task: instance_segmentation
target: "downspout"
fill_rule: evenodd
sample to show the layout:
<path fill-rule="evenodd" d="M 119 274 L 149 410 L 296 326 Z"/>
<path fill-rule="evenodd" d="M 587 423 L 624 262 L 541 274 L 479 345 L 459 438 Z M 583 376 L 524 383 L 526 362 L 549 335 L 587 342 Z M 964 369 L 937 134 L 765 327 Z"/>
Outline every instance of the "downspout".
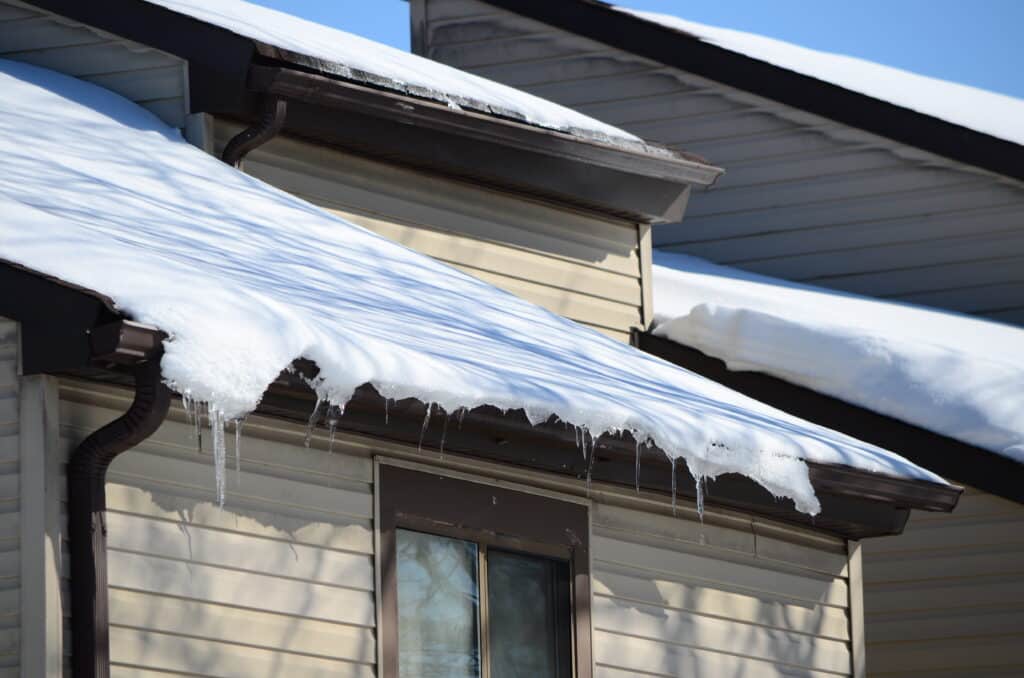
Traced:
<path fill-rule="evenodd" d="M 257 121 L 230 139 L 224 148 L 221 157 L 222 161 L 238 169 L 244 157 L 249 153 L 270 140 L 278 134 L 283 126 L 287 111 L 287 105 L 285 100 L 272 95 L 265 95 L 260 102 L 260 113 Z"/>
<path fill-rule="evenodd" d="M 116 353 L 122 357 L 135 355 L 134 370 L 134 401 L 124 414 L 91 434 L 74 451 L 67 466 L 69 507 L 68 511 L 71 564 L 71 603 L 72 667 L 75 678 L 108 678 L 110 657 L 105 510 L 105 484 L 107 468 L 119 454 L 137 445 L 154 433 L 164 420 L 169 408 L 172 393 L 161 379 L 160 362 L 162 347 L 157 332 L 147 338 L 148 350 L 123 349 L 125 341 L 133 330 L 119 323 L 118 337 L 121 343 Z"/>

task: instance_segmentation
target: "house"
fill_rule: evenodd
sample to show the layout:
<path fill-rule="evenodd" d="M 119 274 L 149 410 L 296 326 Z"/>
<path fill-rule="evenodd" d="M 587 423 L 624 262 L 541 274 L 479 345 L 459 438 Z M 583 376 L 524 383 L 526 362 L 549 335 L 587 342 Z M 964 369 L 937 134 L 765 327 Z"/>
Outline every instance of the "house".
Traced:
<path fill-rule="evenodd" d="M 791 289 L 811 284 L 810 297 L 827 298 L 827 289 L 862 297 L 854 302 L 834 294 L 838 307 L 859 307 L 865 331 L 888 340 L 871 321 L 883 316 L 903 324 L 926 318 L 948 333 L 935 338 L 942 344 L 977 328 L 960 347 L 972 346 L 975 361 L 996 357 L 1010 367 L 1003 377 L 1019 374 L 1020 351 L 1013 348 L 1014 327 L 1024 323 L 1024 292 L 1019 275 L 1024 258 L 1023 103 L 1016 99 L 763 37 L 587 0 L 547 3 L 524 0 L 421 0 L 410 3 L 416 52 L 541 95 L 656 142 L 697 152 L 726 171 L 710 190 L 695 188 L 682 223 L 655 227 L 652 237 L 657 251 L 702 258 L 676 260 L 666 275 L 681 271 L 690 286 L 683 299 L 661 299 L 687 329 L 687 346 L 648 334 L 638 334 L 639 345 L 777 407 L 876 444 L 893 446 L 911 459 L 968 487 L 966 500 L 952 516 L 915 516 L 904 535 L 865 544 L 865 602 L 869 666 L 879 674 L 980 675 L 1021 672 L 1018 647 L 1024 599 L 1018 580 L 1022 562 L 1020 464 L 993 444 L 965 440 L 946 424 L 915 422 L 904 403 L 844 400 L 828 390 L 840 369 L 817 381 L 771 362 L 795 346 L 765 343 L 741 357 L 727 352 L 732 336 L 710 335 L 695 343 L 696 331 L 711 331 L 710 318 L 690 315 L 702 303 L 756 312 L 770 306 L 780 321 L 804 317 L 806 308 L 786 304 Z M 755 279 L 776 289 L 758 297 L 741 284 Z M 998 351 L 977 340 L 994 334 L 1004 338 Z M 961 318 L 961 313 L 1006 324 L 1002 328 Z M 949 312 L 945 316 L 889 303 L 898 302 Z M 920 328 L 894 324 L 892 337 Z M 1009 415 L 988 430 L 1017 425 Z M 760 374 L 729 370 L 727 364 L 758 370 Z M 1024 386 L 1006 383 L 1010 395 Z"/>
<path fill-rule="evenodd" d="M 481 664 L 539 675 L 864 675 L 860 540 L 900 533 L 911 510 L 950 511 L 961 489 L 891 452 L 784 413 L 636 350 L 623 339 L 651 319 L 651 224 L 679 220 L 692 187 L 710 184 L 721 171 L 693 156 L 649 145 L 626 132 L 520 92 L 348 35 L 239 1 L 207 6 L 183 0 L 72 2 L 0 1 L 0 145 L 1 433 L 4 468 L 4 670 L 20 675 L 478 675 Z"/>

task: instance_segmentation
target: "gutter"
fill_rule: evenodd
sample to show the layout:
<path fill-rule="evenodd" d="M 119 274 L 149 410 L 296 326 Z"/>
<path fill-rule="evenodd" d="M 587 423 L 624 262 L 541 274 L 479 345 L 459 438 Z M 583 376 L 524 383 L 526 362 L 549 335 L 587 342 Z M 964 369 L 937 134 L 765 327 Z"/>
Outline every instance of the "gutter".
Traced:
<path fill-rule="evenodd" d="M 71 601 L 72 671 L 77 678 L 106 678 L 110 675 L 109 623 L 105 510 L 105 484 L 108 467 L 119 454 L 137 445 L 154 433 L 164 420 L 170 406 L 171 392 L 162 380 L 160 368 L 163 334 L 155 329 L 127 321 L 120 321 L 93 329 L 90 339 L 94 361 L 132 366 L 135 394 L 132 404 L 122 416 L 92 433 L 74 451 L 67 466 L 71 563 Z"/>

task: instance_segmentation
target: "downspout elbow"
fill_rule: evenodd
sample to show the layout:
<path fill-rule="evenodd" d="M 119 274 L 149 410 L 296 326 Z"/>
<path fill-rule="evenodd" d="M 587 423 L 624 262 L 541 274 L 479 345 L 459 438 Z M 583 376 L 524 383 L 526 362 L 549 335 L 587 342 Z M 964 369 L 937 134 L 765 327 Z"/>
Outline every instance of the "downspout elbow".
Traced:
<path fill-rule="evenodd" d="M 133 403 L 122 416 L 99 429 L 86 438 L 73 453 L 67 466 L 71 563 L 72 665 L 76 678 L 107 678 L 109 674 L 109 621 L 107 591 L 105 504 L 105 481 L 108 467 L 119 454 L 137 445 L 154 433 L 164 421 L 170 407 L 171 393 L 161 378 L 159 354 L 134 366 L 135 391 Z"/>
<path fill-rule="evenodd" d="M 260 111 L 258 120 L 229 140 L 222 152 L 221 157 L 222 161 L 236 168 L 240 167 L 242 161 L 247 154 L 274 138 L 282 130 L 287 112 L 287 104 L 284 99 L 268 94 L 263 97 L 260 104 Z"/>

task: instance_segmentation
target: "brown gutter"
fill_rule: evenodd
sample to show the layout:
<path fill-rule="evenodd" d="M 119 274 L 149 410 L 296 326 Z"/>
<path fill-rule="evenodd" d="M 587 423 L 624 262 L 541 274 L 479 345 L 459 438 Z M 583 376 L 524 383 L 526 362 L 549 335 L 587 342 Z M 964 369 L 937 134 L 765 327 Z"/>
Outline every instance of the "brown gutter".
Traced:
<path fill-rule="evenodd" d="M 94 358 L 101 361 L 133 365 L 135 396 L 131 406 L 122 416 L 99 429 L 86 438 L 73 453 L 67 466 L 71 563 L 71 608 L 72 664 L 73 674 L 79 678 L 108 678 L 110 669 L 106 531 L 105 520 L 105 483 L 107 470 L 116 456 L 147 439 L 161 425 L 169 409 L 171 394 L 161 377 L 162 333 L 138 324 L 122 321 L 95 329 L 92 334 Z"/>

